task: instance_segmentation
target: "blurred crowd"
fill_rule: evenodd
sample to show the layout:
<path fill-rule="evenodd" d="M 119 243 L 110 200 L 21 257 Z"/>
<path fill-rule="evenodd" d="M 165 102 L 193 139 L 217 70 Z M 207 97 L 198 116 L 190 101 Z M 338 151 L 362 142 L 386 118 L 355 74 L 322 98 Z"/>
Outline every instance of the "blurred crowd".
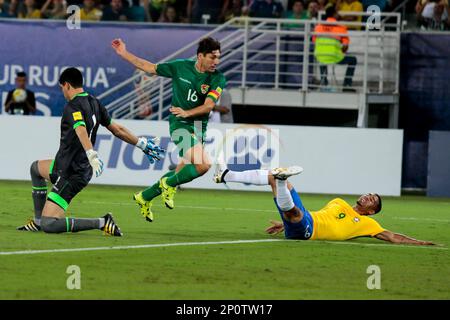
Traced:
<path fill-rule="evenodd" d="M 336 5 L 338 10 L 362 12 L 371 5 L 378 5 L 382 11 L 388 11 L 397 5 L 401 0 L 271 0 L 0 0 L 0 17 L 8 17 L 26 19 L 63 19 L 72 14 L 67 14 L 67 8 L 72 5 L 80 6 L 80 19 L 86 21 L 122 21 L 176 23 L 222 23 L 234 17 L 243 16 L 263 17 L 272 18 L 308 19 L 317 18 L 319 10 L 325 10 L 328 6 Z M 418 0 L 426 6 L 430 0 Z M 431 0 L 434 1 L 449 1 L 447 0 Z"/>

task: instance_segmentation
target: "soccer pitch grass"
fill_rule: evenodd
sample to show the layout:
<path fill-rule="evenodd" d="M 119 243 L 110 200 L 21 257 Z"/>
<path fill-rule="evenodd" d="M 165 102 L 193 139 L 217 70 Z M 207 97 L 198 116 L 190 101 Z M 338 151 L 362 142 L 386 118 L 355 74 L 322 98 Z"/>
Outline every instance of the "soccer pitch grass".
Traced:
<path fill-rule="evenodd" d="M 282 235 L 270 236 L 264 233 L 270 219 L 279 219 L 271 194 L 264 192 L 181 190 L 176 194 L 174 211 L 166 209 L 158 197 L 154 205 L 155 222 L 146 222 L 131 197 L 140 187 L 89 186 L 72 201 L 68 214 L 78 217 L 99 217 L 110 210 L 124 233 L 122 238 L 103 236 L 101 231 L 93 231 L 58 235 L 15 231 L 16 227 L 24 223 L 32 214 L 31 188 L 29 182 L 0 181 L 0 299 L 450 299 L 450 199 L 432 199 L 416 196 L 383 199 L 383 212 L 374 218 L 385 228 L 417 238 L 433 241 L 443 246 L 423 247 L 392 245 L 375 239 L 363 238 L 342 242 L 306 241 L 286 241 Z M 184 245 L 125 248 L 120 250 L 68 251 L 6 255 L 2 253 L 29 250 L 42 250 L 149 245 L 173 243 Z M 316 210 L 325 205 L 334 196 L 305 194 L 301 197 L 307 209 Z M 70 264 L 81 268 L 81 290 L 68 290 L 65 283 L 70 275 L 65 272 Z M 367 267 L 375 264 L 381 269 L 381 289 L 369 290 Z M 232 243 L 237 240 L 263 240 L 279 239 L 280 241 Z M 346 201 L 355 202 L 356 196 L 342 196 Z M 231 242 L 219 244 L 198 244 L 198 242 L 221 242 Z"/>

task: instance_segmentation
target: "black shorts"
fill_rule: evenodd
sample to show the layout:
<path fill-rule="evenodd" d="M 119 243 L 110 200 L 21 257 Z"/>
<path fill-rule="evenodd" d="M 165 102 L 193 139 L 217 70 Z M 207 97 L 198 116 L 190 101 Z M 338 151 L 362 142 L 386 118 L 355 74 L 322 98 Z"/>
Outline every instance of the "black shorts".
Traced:
<path fill-rule="evenodd" d="M 48 200 L 52 201 L 66 211 L 71 201 L 89 182 L 91 176 L 84 174 L 74 174 L 66 176 L 64 175 L 59 175 L 56 173 L 50 173 L 50 180 L 53 185 L 51 192 L 48 195 Z"/>

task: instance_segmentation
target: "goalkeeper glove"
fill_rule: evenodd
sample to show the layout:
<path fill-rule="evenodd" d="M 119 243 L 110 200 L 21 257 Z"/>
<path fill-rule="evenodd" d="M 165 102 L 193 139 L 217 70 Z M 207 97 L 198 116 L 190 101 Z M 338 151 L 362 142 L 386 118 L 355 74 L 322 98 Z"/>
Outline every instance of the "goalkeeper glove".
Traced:
<path fill-rule="evenodd" d="M 151 164 L 152 164 L 156 161 L 160 160 L 162 155 L 165 151 L 165 150 L 161 148 L 156 144 L 160 142 L 158 138 L 148 139 L 145 137 L 139 137 L 136 146 L 142 150 L 147 157 Z"/>
<path fill-rule="evenodd" d="M 99 159 L 98 156 L 97 152 L 92 149 L 90 149 L 86 151 L 86 154 L 90 164 L 93 169 L 94 173 L 95 173 L 96 177 L 98 177 L 102 174 L 103 170 L 103 165 L 104 167 L 102 160 Z"/>

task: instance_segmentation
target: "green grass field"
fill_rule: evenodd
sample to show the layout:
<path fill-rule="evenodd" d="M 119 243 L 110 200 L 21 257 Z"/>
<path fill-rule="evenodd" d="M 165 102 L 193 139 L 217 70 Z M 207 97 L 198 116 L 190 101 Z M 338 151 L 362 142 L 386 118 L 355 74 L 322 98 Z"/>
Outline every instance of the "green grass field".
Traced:
<path fill-rule="evenodd" d="M 434 241 L 442 246 L 430 247 L 398 246 L 367 238 L 343 242 L 301 241 L 285 241 L 218 244 L 201 244 L 107 250 L 0 255 L 0 299 L 450 299 L 450 199 L 430 199 L 419 196 L 404 196 L 400 198 L 386 198 L 383 203 L 384 209 L 376 218 L 385 228 L 421 239 Z M 279 219 L 270 193 L 262 192 L 182 190 L 176 194 L 176 208 L 172 210 L 165 209 L 159 200 L 154 204 L 155 221 L 149 224 L 141 216 L 131 198 L 132 193 L 141 188 L 123 187 L 89 186 L 73 200 L 68 213 L 78 217 L 98 217 L 111 210 L 125 235 L 121 238 L 103 236 L 99 230 L 72 234 L 48 235 L 43 233 L 19 232 L 14 229 L 32 215 L 32 202 L 29 182 L 0 181 L 0 252 L 160 244 L 271 239 L 283 239 L 282 235 L 270 236 L 263 233 L 270 219 Z M 81 270 L 81 290 L 68 290 L 66 286 L 67 275 L 66 270 L 69 265 L 78 265 Z M 312 210 L 319 209 L 334 196 L 328 195 L 303 195 L 302 199 L 306 207 Z M 371 264 L 381 268 L 381 289 L 369 290 L 366 285 L 369 275 L 366 271 Z M 343 196 L 344 200 L 355 201 L 356 196 Z"/>

